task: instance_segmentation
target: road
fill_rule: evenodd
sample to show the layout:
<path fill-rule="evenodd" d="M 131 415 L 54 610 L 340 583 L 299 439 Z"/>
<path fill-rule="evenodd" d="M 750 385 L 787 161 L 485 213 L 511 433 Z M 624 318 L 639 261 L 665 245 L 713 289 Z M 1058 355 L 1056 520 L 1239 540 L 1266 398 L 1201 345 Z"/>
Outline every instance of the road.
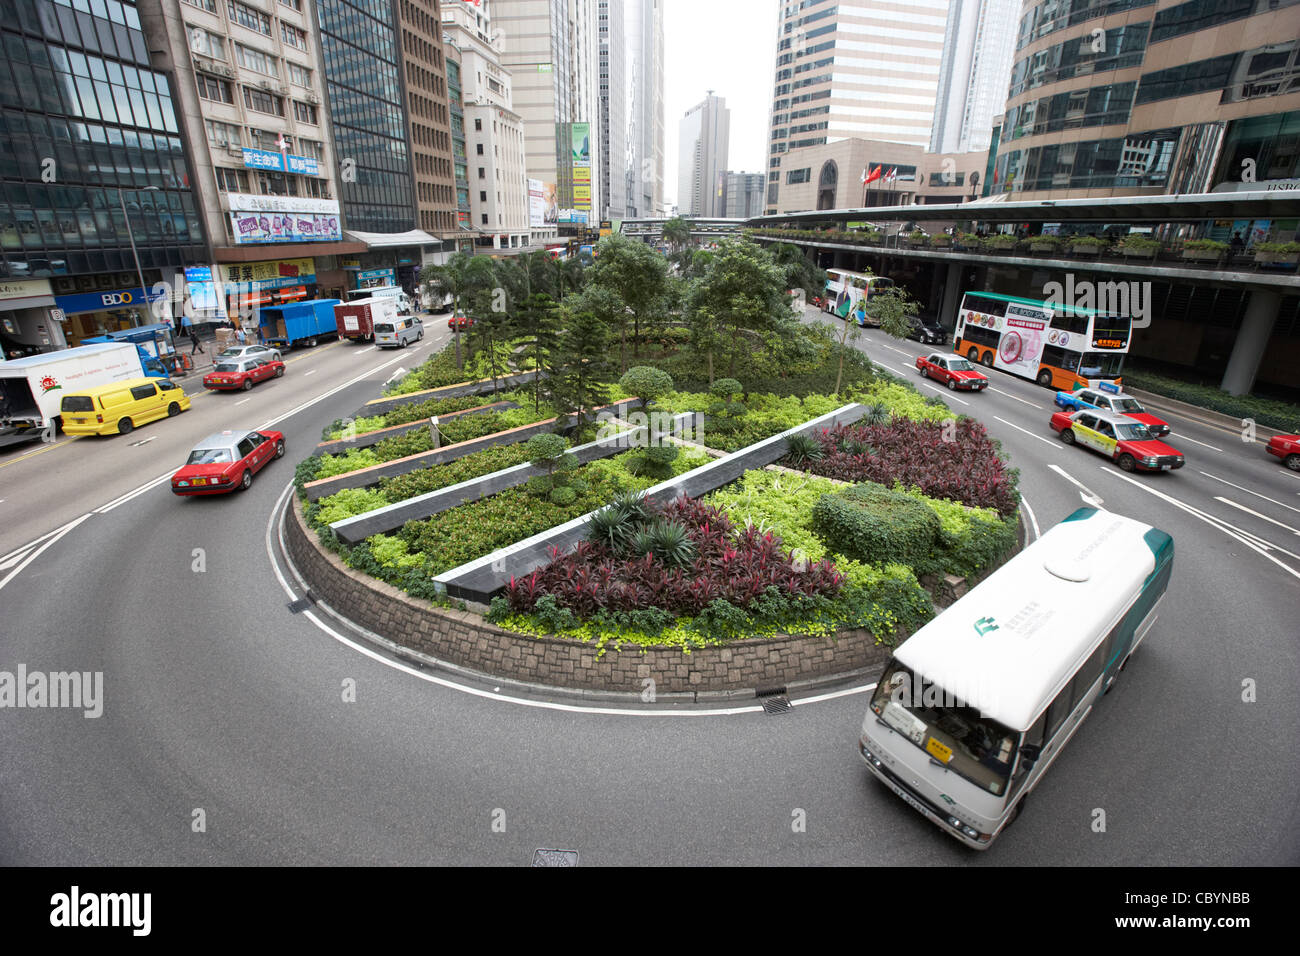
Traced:
<path fill-rule="evenodd" d="M 319 610 L 293 614 L 285 605 L 300 593 L 279 552 L 276 520 L 296 463 L 328 424 L 375 395 L 397 356 L 349 353 L 340 345 L 305 353 L 282 381 L 253 391 L 248 420 L 255 425 L 282 416 L 291 452 L 242 496 L 185 502 L 156 485 L 106 511 L 102 507 L 168 469 L 192 439 L 223 425 L 225 394 L 198 401 L 190 414 L 134 432 L 133 439 L 187 425 L 144 463 L 125 461 L 135 478 L 100 488 L 88 452 L 132 455 L 142 448 L 77 443 L 1 469 L 28 483 L 8 519 L 22 522 L 19 545 L 88 514 L 4 585 L 0 669 L 103 671 L 105 713 L 96 720 L 68 710 L 0 709 L 0 862 L 43 864 L 479 863 L 525 865 L 540 847 L 577 849 L 584 864 L 864 864 L 1251 865 L 1300 862 L 1300 782 L 1276 747 L 1300 722 L 1296 694 L 1300 481 L 1262 453 L 1211 429 L 1175 421 L 1171 441 L 1190 461 L 1180 473 L 1130 477 L 1083 449 L 1061 446 L 1047 427 L 1051 393 L 994 371 L 993 390 L 951 404 L 985 423 L 1018 465 L 1030 523 L 1049 528 L 1089 497 L 1173 533 L 1179 556 L 1160 620 L 1124 674 L 1043 782 L 1015 827 L 986 854 L 972 854 L 945 837 L 867 775 L 855 750 L 867 689 L 848 685 L 796 700 L 791 714 L 775 716 L 746 700 L 715 708 L 591 705 L 413 668 L 385 656 Z M 860 345 L 888 370 L 905 375 L 920 347 L 867 332 Z M 41 460 L 58 494 L 33 496 L 29 470 Z M 1096 809 L 1105 810 L 1106 832 L 1092 830 Z M 1254 681 L 1254 702 L 1243 701 L 1243 681 Z M 807 832 L 791 829 L 801 811 Z M 296 413 L 294 407 L 339 389 Z"/>

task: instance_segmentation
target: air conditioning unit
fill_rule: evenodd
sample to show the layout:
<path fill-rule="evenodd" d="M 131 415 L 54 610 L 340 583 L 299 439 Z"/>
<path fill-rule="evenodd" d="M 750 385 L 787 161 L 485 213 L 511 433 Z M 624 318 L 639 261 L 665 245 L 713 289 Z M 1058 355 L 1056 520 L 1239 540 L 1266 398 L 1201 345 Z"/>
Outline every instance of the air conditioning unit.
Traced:
<path fill-rule="evenodd" d="M 309 91 L 306 95 L 306 101 L 310 103 L 315 104 L 319 103 L 320 99 L 317 93 L 313 91 Z"/>
<path fill-rule="evenodd" d="M 236 72 L 234 68 L 223 64 L 218 64 L 216 70 L 222 75 L 231 78 L 236 77 Z"/>
<path fill-rule="evenodd" d="M 286 85 L 281 85 L 277 87 L 279 94 L 286 95 L 290 93 L 290 87 Z"/>
<path fill-rule="evenodd" d="M 263 80 L 258 82 L 261 89 L 268 91 L 274 91 L 276 86 L 269 81 Z"/>
<path fill-rule="evenodd" d="M 242 152 L 243 148 L 241 144 L 235 143 L 228 143 L 227 148 L 228 152 L 233 155 L 238 155 L 242 156 Z"/>
<path fill-rule="evenodd" d="M 214 72 L 212 61 L 196 54 L 193 57 L 194 64 L 196 69 L 206 72 Z"/>

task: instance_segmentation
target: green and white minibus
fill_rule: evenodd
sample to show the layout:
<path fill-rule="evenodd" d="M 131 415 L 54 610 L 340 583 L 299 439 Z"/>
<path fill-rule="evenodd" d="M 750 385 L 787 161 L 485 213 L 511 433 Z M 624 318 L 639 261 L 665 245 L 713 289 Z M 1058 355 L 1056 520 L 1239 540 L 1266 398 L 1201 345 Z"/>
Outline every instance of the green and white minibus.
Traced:
<path fill-rule="evenodd" d="M 1070 515 L 898 647 L 877 686 L 863 723 L 858 749 L 871 772 L 906 802 L 946 832 L 972 848 L 984 849 L 1019 813 L 1027 797 L 1153 625 L 1173 567 L 1174 544 L 1170 535 L 1140 522 L 1102 510 L 1083 508 Z"/>

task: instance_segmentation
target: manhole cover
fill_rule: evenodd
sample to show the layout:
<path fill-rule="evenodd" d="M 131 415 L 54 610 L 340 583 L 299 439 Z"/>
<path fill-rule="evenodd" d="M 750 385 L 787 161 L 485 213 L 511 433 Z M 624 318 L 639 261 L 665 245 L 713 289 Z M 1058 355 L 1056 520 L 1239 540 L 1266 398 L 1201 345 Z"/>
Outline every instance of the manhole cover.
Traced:
<path fill-rule="evenodd" d="M 534 855 L 532 863 L 532 867 L 573 867 L 579 865 L 579 851 L 556 849 L 536 849 Z"/>
<path fill-rule="evenodd" d="M 792 712 L 792 706 L 788 697 L 780 695 L 775 696 L 766 697 L 761 701 L 765 712 L 770 715 L 787 714 Z"/>

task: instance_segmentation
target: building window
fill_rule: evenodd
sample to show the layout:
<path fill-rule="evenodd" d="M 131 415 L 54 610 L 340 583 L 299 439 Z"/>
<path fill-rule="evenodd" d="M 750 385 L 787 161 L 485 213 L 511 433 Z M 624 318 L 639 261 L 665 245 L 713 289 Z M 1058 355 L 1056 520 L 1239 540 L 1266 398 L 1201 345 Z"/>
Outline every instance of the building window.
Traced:
<path fill-rule="evenodd" d="M 251 145 L 255 148 L 271 151 L 278 151 L 280 147 L 278 141 L 281 134 L 265 130 L 250 128 L 249 133 Z M 285 135 L 284 139 L 286 151 L 293 151 L 293 138 Z"/>
<path fill-rule="evenodd" d="M 219 102 L 230 104 L 234 103 L 231 83 L 201 74 L 196 74 L 196 82 L 200 97 Z"/>
<path fill-rule="evenodd" d="M 227 59 L 226 54 L 225 42 L 223 38 L 200 28 L 192 27 L 189 31 L 189 44 L 192 53 L 223 60 Z"/>
<path fill-rule="evenodd" d="M 244 104 L 250 110 L 284 117 L 284 103 L 282 98 L 252 87 L 244 86 L 243 91 Z"/>
<path fill-rule="evenodd" d="M 292 62 L 286 61 L 287 70 L 289 78 L 294 84 L 306 87 L 312 86 L 312 70 L 306 68 Z"/>
<path fill-rule="evenodd" d="M 304 195 L 314 198 L 327 199 L 331 198 L 328 181 L 309 177 L 303 177 Z"/>
<path fill-rule="evenodd" d="M 293 104 L 295 119 L 299 122 L 305 123 L 313 125 L 318 125 L 318 114 L 316 106 L 304 103 L 295 100 Z"/>
<path fill-rule="evenodd" d="M 240 146 L 242 141 L 240 127 L 212 120 L 205 120 L 204 122 L 209 144 L 213 147 L 224 148 L 230 145 Z"/>
<path fill-rule="evenodd" d="M 474 122 L 475 126 L 474 125 L 475 131 L 482 131 L 482 121 L 480 118 L 476 118 Z"/>
<path fill-rule="evenodd" d="M 269 76 L 278 77 L 277 63 L 275 58 L 263 52 L 237 44 L 235 44 L 236 60 L 240 66 Z"/>
<path fill-rule="evenodd" d="M 479 143 L 480 144 L 476 144 L 476 154 L 480 156 L 484 154 L 484 149 L 483 144 Z"/>
<path fill-rule="evenodd" d="M 216 0 L 183 0 L 183 2 L 195 7 L 214 13 L 216 12 Z"/>
<path fill-rule="evenodd" d="M 301 12 L 302 8 L 302 0 L 278 0 L 279 3 L 293 10 Z"/>
<path fill-rule="evenodd" d="M 268 36 L 272 36 L 271 19 L 268 15 L 235 0 L 228 0 L 228 11 L 230 20 L 240 25 Z"/>
<path fill-rule="evenodd" d="M 282 21 L 280 25 L 281 29 L 281 35 L 283 42 L 289 45 L 302 50 L 307 50 L 307 44 L 305 32 L 298 28 Z"/>
<path fill-rule="evenodd" d="M 478 177 L 481 181 L 486 178 L 485 171 L 485 167 L 478 167 Z"/>
<path fill-rule="evenodd" d="M 298 196 L 297 176 L 272 171 L 258 171 L 256 175 L 260 193 L 264 195 L 281 195 Z"/>
<path fill-rule="evenodd" d="M 485 226 L 488 225 L 488 215 L 485 213 L 481 215 L 481 224 Z"/>
<path fill-rule="evenodd" d="M 298 155 L 322 161 L 324 160 L 324 156 L 323 143 L 307 139 L 300 138 L 298 142 Z"/>
<path fill-rule="evenodd" d="M 810 182 L 811 172 L 811 168 L 804 168 L 787 171 L 786 181 L 788 185 L 800 184 Z"/>
<path fill-rule="evenodd" d="M 247 193 L 249 189 L 249 181 L 246 171 L 220 167 L 216 167 L 215 171 L 218 189 L 222 191 Z"/>

